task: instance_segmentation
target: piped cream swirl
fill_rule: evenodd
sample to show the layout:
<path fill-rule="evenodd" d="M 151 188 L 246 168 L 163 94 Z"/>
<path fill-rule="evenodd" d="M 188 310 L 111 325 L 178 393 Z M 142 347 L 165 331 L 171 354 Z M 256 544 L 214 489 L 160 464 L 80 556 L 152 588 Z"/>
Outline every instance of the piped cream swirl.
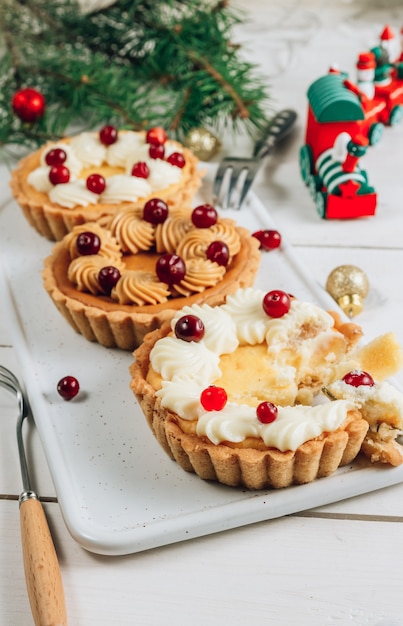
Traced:
<path fill-rule="evenodd" d="M 70 142 L 70 146 L 75 156 L 81 163 L 83 167 L 97 166 L 101 166 L 105 160 L 106 154 L 106 148 L 100 141 L 96 133 L 84 132 L 72 138 Z"/>
<path fill-rule="evenodd" d="M 144 133 L 139 133 L 132 131 L 126 131 L 123 133 L 119 133 L 118 139 L 119 140 L 107 147 L 107 152 L 106 161 L 109 165 L 126 169 L 128 160 L 134 161 L 134 152 L 144 146 Z"/>
<path fill-rule="evenodd" d="M 100 197 L 100 202 L 105 203 L 118 204 L 125 201 L 133 202 L 139 199 L 139 198 L 148 196 L 151 192 L 151 187 L 146 179 L 133 176 L 129 176 L 121 174 L 117 174 L 109 177 L 106 184 L 105 190 Z"/>
<path fill-rule="evenodd" d="M 219 356 L 207 348 L 204 343 L 188 342 L 184 341 L 173 336 L 169 336 L 161 339 L 152 350 L 150 356 L 153 367 L 165 380 L 191 378 L 197 383 L 203 385 L 208 384 L 208 381 L 220 376 L 221 372 L 218 365 L 219 360 Z"/>
<path fill-rule="evenodd" d="M 112 298 L 122 304 L 134 304 L 140 306 L 148 304 L 156 304 L 166 302 L 170 294 L 169 290 L 165 284 L 158 281 L 157 277 L 149 272 L 130 270 L 126 270 L 121 277 L 113 289 L 111 294 Z"/>
<path fill-rule="evenodd" d="M 185 259 L 195 257 L 206 258 L 206 252 L 209 245 L 216 241 L 220 241 L 224 243 L 228 246 L 230 257 L 230 261 L 233 256 L 239 252 L 240 248 L 240 238 L 233 221 L 224 218 L 220 220 L 214 225 L 209 228 L 193 228 L 182 238 L 177 247 L 177 253 Z"/>
<path fill-rule="evenodd" d="M 97 256 L 108 259 L 109 263 L 104 263 L 107 264 L 114 265 L 118 267 L 122 265 L 121 259 L 122 255 L 119 245 L 116 239 L 108 229 L 104 228 L 95 222 L 90 223 L 77 226 L 64 238 L 65 246 L 68 250 L 70 258 L 74 259 L 80 255 L 77 249 L 77 239 L 80 234 L 89 231 L 96 234 L 100 240 L 100 249 Z"/>
<path fill-rule="evenodd" d="M 226 302 L 221 308 L 233 319 L 236 326 L 238 339 L 241 344 L 245 344 L 254 345 L 263 343 L 270 318 L 264 312 L 262 304 L 265 292 L 251 288 L 239 290 L 233 295 L 227 295 Z"/>
<path fill-rule="evenodd" d="M 97 255 L 88 255 L 75 258 L 70 264 L 68 270 L 68 279 L 72 282 L 76 284 L 78 290 L 81 291 L 89 292 L 95 295 L 101 292 L 102 290 L 99 284 L 98 277 L 99 272 L 105 265 L 105 258 Z"/>
<path fill-rule="evenodd" d="M 171 322 L 171 327 L 173 331 L 177 322 L 182 317 L 188 315 L 194 315 L 200 318 L 203 322 L 205 330 L 203 341 L 208 349 L 220 355 L 233 352 L 238 347 L 239 343 L 237 336 L 235 323 L 222 307 L 212 307 L 207 304 L 198 305 L 198 303 L 191 306 L 186 306 L 176 313 Z"/>
<path fill-rule="evenodd" d="M 155 235 L 156 251 L 159 253 L 167 252 L 168 253 L 176 253 L 179 242 L 182 240 L 193 227 L 189 217 L 177 216 L 167 218 L 163 223 L 156 226 Z"/>
<path fill-rule="evenodd" d="M 49 191 L 49 197 L 52 202 L 68 208 L 72 208 L 75 206 L 87 206 L 91 204 L 98 204 L 99 196 L 87 189 L 85 181 L 81 179 L 53 186 Z"/>
<path fill-rule="evenodd" d="M 175 286 L 176 291 L 185 297 L 193 293 L 198 293 L 202 292 L 209 287 L 216 285 L 222 279 L 225 274 L 225 267 L 218 265 L 218 264 L 207 259 L 200 258 L 198 259 L 186 259 L 186 274 L 183 280 Z"/>
<path fill-rule="evenodd" d="M 299 405 L 288 407 L 278 407 L 278 412 L 276 420 L 269 424 L 262 424 L 256 417 L 256 410 L 249 406 L 230 403 L 221 411 L 206 412 L 199 416 L 196 432 L 199 436 L 203 435 L 208 437 L 213 443 L 218 444 L 224 441 L 238 443 L 249 437 L 261 438 L 267 447 L 272 447 L 281 451 L 294 450 L 307 441 L 319 437 L 322 433 L 336 430 L 345 420 L 348 411 L 354 409 L 354 403 L 343 400 L 310 407 Z"/>
<path fill-rule="evenodd" d="M 152 224 L 135 215 L 132 209 L 127 209 L 118 213 L 112 220 L 109 227 L 112 233 L 118 241 L 123 252 L 128 252 L 135 254 L 142 250 L 148 250 L 154 245 L 154 228 Z"/>

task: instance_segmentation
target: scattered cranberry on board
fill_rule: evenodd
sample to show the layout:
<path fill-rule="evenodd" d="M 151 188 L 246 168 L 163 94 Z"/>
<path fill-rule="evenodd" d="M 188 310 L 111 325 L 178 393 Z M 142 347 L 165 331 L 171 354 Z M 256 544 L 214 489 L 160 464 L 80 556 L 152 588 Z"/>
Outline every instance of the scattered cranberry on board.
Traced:
<path fill-rule="evenodd" d="M 57 390 L 59 394 L 64 400 L 68 401 L 76 397 L 79 392 L 80 388 L 79 382 L 75 377 L 68 375 L 59 380 L 57 386 Z"/>

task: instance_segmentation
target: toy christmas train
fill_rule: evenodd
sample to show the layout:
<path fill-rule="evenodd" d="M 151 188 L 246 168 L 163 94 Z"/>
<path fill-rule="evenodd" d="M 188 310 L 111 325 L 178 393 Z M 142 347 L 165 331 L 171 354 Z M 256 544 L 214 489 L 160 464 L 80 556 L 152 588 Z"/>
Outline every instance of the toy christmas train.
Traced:
<path fill-rule="evenodd" d="M 366 152 L 369 145 L 375 145 L 380 141 L 385 125 L 394 126 L 403 119 L 403 54 L 396 51 L 396 40 L 393 32 L 387 25 L 382 32 L 379 46 L 360 54 L 357 61 L 357 81 L 352 83 L 347 74 L 334 68 L 311 84 L 307 92 L 308 110 L 305 143 L 300 150 L 300 170 L 302 178 L 309 189 L 320 217 L 344 219 L 375 215 L 378 195 L 369 183 L 367 173 L 359 164 L 360 159 Z"/>

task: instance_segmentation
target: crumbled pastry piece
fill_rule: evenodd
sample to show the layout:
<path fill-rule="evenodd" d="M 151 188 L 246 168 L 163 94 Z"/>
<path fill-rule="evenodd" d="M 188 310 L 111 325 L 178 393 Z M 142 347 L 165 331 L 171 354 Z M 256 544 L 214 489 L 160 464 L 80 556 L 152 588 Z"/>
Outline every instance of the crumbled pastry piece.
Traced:
<path fill-rule="evenodd" d="M 334 399 L 347 399 L 353 402 L 369 425 L 368 432 L 362 444 L 362 452 L 373 462 L 381 462 L 395 466 L 403 463 L 403 446 L 398 442 L 398 438 L 403 435 L 403 395 L 396 387 L 385 381 L 376 383 L 372 385 L 360 385 L 356 387 L 348 384 L 341 379 L 327 386 L 325 392 Z"/>
<path fill-rule="evenodd" d="M 403 462 L 403 446 L 396 441 L 396 438 L 403 434 L 402 431 L 392 428 L 386 424 L 380 424 L 376 432 L 371 428 L 368 432 L 362 444 L 361 449 L 364 454 L 370 459 L 372 463 L 379 462 L 395 466 L 400 466 Z"/>
<path fill-rule="evenodd" d="M 335 329 L 342 333 L 348 341 L 349 347 L 350 349 L 354 346 L 360 341 L 363 336 L 363 332 L 360 326 L 353 322 L 346 322 L 342 321 L 341 315 L 335 311 L 327 311 L 333 317 Z"/>
<path fill-rule="evenodd" d="M 394 333 L 390 332 L 376 338 L 359 349 L 357 353 L 357 359 L 360 365 L 360 368 L 371 373 L 376 380 L 384 380 L 392 376 L 403 367 L 403 352 Z"/>

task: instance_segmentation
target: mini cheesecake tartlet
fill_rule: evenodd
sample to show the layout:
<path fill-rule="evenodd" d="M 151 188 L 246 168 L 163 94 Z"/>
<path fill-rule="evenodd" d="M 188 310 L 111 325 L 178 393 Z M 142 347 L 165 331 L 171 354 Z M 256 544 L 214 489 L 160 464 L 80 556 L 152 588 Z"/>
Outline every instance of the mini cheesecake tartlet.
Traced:
<path fill-rule="evenodd" d="M 247 287 L 227 296 L 225 303 L 217 308 L 202 303 L 184 307 L 160 329 L 149 334 L 134 353 L 134 361 L 130 367 L 132 390 L 156 439 L 169 456 L 185 470 L 196 473 L 202 479 L 216 481 L 229 486 L 256 489 L 282 488 L 295 484 L 303 484 L 331 474 L 338 468 L 351 463 L 360 452 L 370 425 L 354 397 L 329 398 L 322 390 L 361 365 L 360 326 L 350 322 L 344 323 L 338 314 L 328 312 L 313 304 L 301 301 L 280 290 L 267 292 Z M 378 340 L 378 347 L 387 343 L 394 348 L 396 359 L 387 369 L 395 370 L 401 362 L 401 348 L 389 338 Z M 386 371 L 383 363 L 379 373 Z"/>
<path fill-rule="evenodd" d="M 10 183 L 13 194 L 30 224 L 42 235 L 51 240 L 60 240 L 77 225 L 96 220 L 105 215 L 112 215 L 124 208 L 141 206 L 150 198 L 157 196 L 173 208 L 191 204 L 192 198 L 201 184 L 201 176 L 198 159 L 191 151 L 178 142 L 170 139 L 162 128 L 154 128 L 146 132 L 119 130 L 112 126 L 105 126 L 98 132 L 84 132 L 76 136 L 49 143 L 22 159 L 12 174 Z"/>
<path fill-rule="evenodd" d="M 147 333 L 161 326 L 163 322 L 172 318 L 176 311 L 187 304 L 208 303 L 213 306 L 223 303 L 226 295 L 253 284 L 260 262 L 259 240 L 230 219 L 219 217 L 214 207 L 208 204 L 186 209 L 175 210 L 159 198 L 152 198 L 140 208 L 129 207 L 108 218 L 74 227 L 61 241 L 56 243 L 51 255 L 45 260 L 43 274 L 44 286 L 54 303 L 75 330 L 91 341 L 96 341 L 107 347 L 132 350 L 140 344 Z"/>

